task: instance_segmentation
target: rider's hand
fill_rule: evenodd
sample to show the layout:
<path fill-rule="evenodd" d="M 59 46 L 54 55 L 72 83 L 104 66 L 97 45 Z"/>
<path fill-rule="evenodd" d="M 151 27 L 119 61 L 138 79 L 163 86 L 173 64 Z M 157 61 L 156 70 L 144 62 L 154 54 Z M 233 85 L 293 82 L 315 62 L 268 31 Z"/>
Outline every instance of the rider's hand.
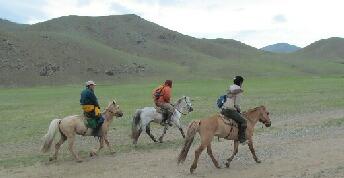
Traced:
<path fill-rule="evenodd" d="M 239 106 L 236 105 L 234 106 L 237 112 L 240 113 L 241 113 L 241 110 Z"/>

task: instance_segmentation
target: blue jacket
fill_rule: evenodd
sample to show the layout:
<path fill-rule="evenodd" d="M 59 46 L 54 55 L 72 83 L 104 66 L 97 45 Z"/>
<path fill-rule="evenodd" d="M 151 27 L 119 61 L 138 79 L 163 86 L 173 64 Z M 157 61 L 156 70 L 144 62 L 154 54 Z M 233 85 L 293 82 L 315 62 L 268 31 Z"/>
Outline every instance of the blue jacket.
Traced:
<path fill-rule="evenodd" d="M 81 93 L 80 104 L 83 105 L 92 105 L 99 106 L 97 97 L 95 96 L 94 91 L 88 88 L 84 89 Z"/>

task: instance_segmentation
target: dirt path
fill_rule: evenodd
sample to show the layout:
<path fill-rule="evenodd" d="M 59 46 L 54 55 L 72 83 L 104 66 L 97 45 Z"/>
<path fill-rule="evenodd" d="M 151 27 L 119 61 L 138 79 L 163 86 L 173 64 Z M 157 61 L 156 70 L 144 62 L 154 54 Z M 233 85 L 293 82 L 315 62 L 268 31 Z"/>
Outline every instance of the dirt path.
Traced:
<path fill-rule="evenodd" d="M 334 111 L 330 113 L 326 113 L 321 117 L 310 114 L 292 119 L 277 122 L 275 131 L 267 132 L 262 132 L 255 137 L 255 145 L 258 157 L 263 161 L 259 164 L 254 162 L 247 146 L 239 146 L 239 153 L 229 168 L 216 169 L 207 154 L 203 151 L 198 167 L 192 176 L 189 172 L 189 168 L 194 155 L 194 150 L 198 144 L 193 145 L 185 163 L 181 165 L 176 165 L 176 159 L 180 148 L 176 149 L 169 148 L 169 149 L 146 151 L 133 151 L 129 153 L 120 153 L 113 156 L 103 154 L 95 158 L 88 158 L 82 163 L 76 163 L 71 160 L 67 160 L 59 161 L 55 163 L 43 164 L 38 163 L 29 167 L 5 169 L 0 171 L 0 177 L 123 177 L 160 177 L 239 177 L 243 178 L 258 177 L 329 177 L 344 177 L 344 127 L 340 126 L 322 127 L 314 126 L 316 122 L 320 125 L 332 118 L 343 118 L 344 111 Z M 219 141 L 213 140 L 213 151 L 224 167 L 223 161 L 228 158 L 232 150 L 232 143 L 227 141 L 217 142 Z"/>

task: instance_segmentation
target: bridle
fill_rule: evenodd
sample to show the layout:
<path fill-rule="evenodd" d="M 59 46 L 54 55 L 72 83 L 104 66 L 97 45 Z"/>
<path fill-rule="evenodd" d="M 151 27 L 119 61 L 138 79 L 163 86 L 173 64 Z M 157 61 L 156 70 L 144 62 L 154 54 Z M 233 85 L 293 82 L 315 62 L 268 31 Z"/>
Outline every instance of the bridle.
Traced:
<path fill-rule="evenodd" d="M 106 108 L 106 111 L 110 113 L 112 116 L 116 116 L 116 112 L 114 112 L 108 108 Z"/>
<path fill-rule="evenodd" d="M 189 113 L 184 113 L 178 110 L 178 107 L 175 107 L 176 110 L 183 115 L 187 115 Z M 188 101 L 187 103 L 186 97 L 183 97 L 185 102 L 188 107 L 189 105 Z M 179 101 L 179 103 L 180 103 L 180 102 Z"/>
<path fill-rule="evenodd" d="M 270 123 L 268 122 L 270 121 L 264 121 L 260 118 L 259 117 L 259 121 L 265 125 Z M 269 115 L 268 113 L 267 115 Z M 262 114 L 261 113 L 261 115 L 262 115 Z"/>

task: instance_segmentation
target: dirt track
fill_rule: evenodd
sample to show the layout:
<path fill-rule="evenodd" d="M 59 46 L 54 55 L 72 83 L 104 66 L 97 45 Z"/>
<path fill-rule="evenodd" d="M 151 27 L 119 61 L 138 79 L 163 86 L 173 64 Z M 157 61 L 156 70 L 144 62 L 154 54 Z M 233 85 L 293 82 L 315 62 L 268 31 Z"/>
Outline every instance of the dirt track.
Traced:
<path fill-rule="evenodd" d="M 219 170 L 215 168 L 207 154 L 203 152 L 197 168 L 195 174 L 191 175 L 189 172 L 189 168 L 194 155 L 194 151 L 198 143 L 193 145 L 185 163 L 180 165 L 176 165 L 176 159 L 180 148 L 176 149 L 171 148 L 167 149 L 147 151 L 134 151 L 127 153 L 121 153 L 113 155 L 103 154 L 95 158 L 85 158 L 84 163 L 76 163 L 71 160 L 64 160 L 53 163 L 42 164 L 38 163 L 32 166 L 19 168 L 4 169 L 0 170 L 0 177 L 123 177 L 215 177 L 294 177 L 344 177 L 344 134 L 343 125 L 339 126 L 332 125 L 328 126 L 323 124 L 332 119 L 343 118 L 344 114 L 343 110 L 339 110 L 326 113 L 316 114 L 309 114 L 283 120 L 276 121 L 272 131 L 265 129 L 254 137 L 257 154 L 263 163 L 258 164 L 254 162 L 247 146 L 240 146 L 238 154 L 231 164 L 230 168 L 225 168 L 223 161 L 228 158 L 231 153 L 233 147 L 231 142 L 225 141 L 218 142 L 215 138 L 213 142 L 213 151 L 215 155 L 220 161 L 223 168 Z"/>

